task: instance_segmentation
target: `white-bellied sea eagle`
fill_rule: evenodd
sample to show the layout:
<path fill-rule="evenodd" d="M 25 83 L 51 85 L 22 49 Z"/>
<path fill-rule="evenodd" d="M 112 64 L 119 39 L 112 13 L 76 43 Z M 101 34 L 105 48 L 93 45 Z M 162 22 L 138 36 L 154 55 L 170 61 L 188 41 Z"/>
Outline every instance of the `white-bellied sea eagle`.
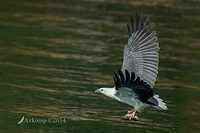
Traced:
<path fill-rule="evenodd" d="M 158 109 L 164 110 L 168 109 L 166 105 L 160 97 L 159 99 L 159 95 L 155 94 L 152 88 L 153 88 L 158 72 L 158 66 L 159 58 L 158 53 L 159 49 L 159 45 L 157 41 L 156 32 L 154 29 L 154 23 L 150 24 L 149 16 L 148 15 L 145 23 L 144 18 L 142 13 L 141 18 L 139 22 L 138 13 L 135 10 L 135 25 L 131 15 L 129 15 L 131 24 L 131 28 L 127 23 L 128 33 L 128 44 L 124 48 L 123 64 L 121 69 L 118 69 L 119 76 L 116 71 L 113 71 L 114 75 L 114 79 L 115 87 L 111 88 L 101 88 L 96 90 L 95 93 L 100 93 L 124 103 L 134 107 L 131 111 L 128 111 L 128 120 L 139 120 L 136 114 L 137 110 L 139 112 L 146 107 L 152 106 Z"/>

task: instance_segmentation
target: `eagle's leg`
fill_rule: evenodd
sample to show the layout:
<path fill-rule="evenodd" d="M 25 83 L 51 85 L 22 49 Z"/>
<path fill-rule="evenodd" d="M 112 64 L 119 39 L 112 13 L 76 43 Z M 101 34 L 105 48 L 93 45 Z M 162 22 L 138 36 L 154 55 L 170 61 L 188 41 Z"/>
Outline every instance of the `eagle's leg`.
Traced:
<path fill-rule="evenodd" d="M 134 120 L 138 121 L 139 120 L 136 114 L 136 111 L 134 107 L 131 111 L 128 111 L 128 114 L 130 114 L 129 119 L 130 120 L 134 119 Z"/>
<path fill-rule="evenodd" d="M 129 114 L 133 113 L 135 110 L 135 108 L 131 109 L 133 110 L 126 112 Z"/>
<path fill-rule="evenodd" d="M 135 116 L 136 114 L 134 110 L 129 117 L 129 120 L 132 120 Z"/>
<path fill-rule="evenodd" d="M 121 119 L 126 120 L 133 120 L 138 121 L 139 120 L 136 114 L 136 111 L 134 107 L 132 110 L 127 112 L 127 114 Z"/>

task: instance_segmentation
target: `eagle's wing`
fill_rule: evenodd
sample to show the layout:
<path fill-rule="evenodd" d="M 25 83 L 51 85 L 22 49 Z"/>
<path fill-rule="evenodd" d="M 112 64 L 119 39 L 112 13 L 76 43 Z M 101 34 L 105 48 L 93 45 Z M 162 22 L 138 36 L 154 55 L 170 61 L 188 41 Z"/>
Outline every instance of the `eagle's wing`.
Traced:
<path fill-rule="evenodd" d="M 116 92 L 115 95 L 119 101 L 123 102 L 135 107 L 136 110 L 139 111 L 147 105 L 142 104 L 145 103 L 147 103 L 151 105 L 158 105 L 157 101 L 153 98 L 154 92 L 150 85 L 145 82 L 138 77 L 135 80 L 135 75 L 132 71 L 131 75 L 125 68 L 125 74 L 119 69 L 118 68 L 119 76 L 114 70 L 114 76 L 115 88 Z"/>
<path fill-rule="evenodd" d="M 122 92 L 126 92 L 123 95 L 123 97 L 127 97 L 133 96 L 137 98 L 141 101 L 145 102 L 151 97 L 154 95 L 154 91 L 153 90 L 150 86 L 150 85 L 145 82 L 138 77 L 136 79 L 134 72 L 133 72 L 130 74 L 125 68 L 125 74 L 119 69 L 118 68 L 119 76 L 117 74 L 114 70 L 114 78 L 116 94 L 115 95 L 120 99 L 122 99 L 123 98 L 117 94 L 119 94 L 121 95 Z"/>
<path fill-rule="evenodd" d="M 130 28 L 128 24 L 127 23 L 128 33 L 128 44 L 124 46 L 124 51 L 123 64 L 121 69 L 124 74 L 125 72 L 125 68 L 129 73 L 134 72 L 136 77 L 141 77 L 139 78 L 146 82 L 153 88 L 158 73 L 157 69 L 158 69 L 159 56 L 157 51 L 159 51 L 159 45 L 157 42 L 156 31 L 153 30 L 154 26 L 154 24 L 149 25 L 150 20 L 149 19 L 149 15 L 147 18 L 145 24 L 143 14 L 141 14 L 141 19 L 139 24 L 138 14 L 135 10 L 135 25 L 134 27 L 134 22 L 132 16 L 130 15 L 131 26 L 131 30 Z"/>

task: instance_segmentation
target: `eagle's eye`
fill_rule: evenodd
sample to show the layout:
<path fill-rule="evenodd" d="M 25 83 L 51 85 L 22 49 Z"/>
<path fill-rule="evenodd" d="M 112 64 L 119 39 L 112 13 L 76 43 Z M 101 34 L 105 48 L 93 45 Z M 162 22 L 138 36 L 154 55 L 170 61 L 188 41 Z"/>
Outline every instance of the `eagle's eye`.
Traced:
<path fill-rule="evenodd" d="M 101 91 L 104 91 L 102 88 Z"/>

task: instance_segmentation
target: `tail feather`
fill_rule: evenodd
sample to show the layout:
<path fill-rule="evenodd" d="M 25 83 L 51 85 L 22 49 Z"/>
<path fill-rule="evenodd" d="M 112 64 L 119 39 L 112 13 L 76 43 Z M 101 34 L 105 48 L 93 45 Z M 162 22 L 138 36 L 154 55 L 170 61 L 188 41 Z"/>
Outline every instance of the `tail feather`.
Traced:
<path fill-rule="evenodd" d="M 158 101 L 158 105 L 157 106 L 151 105 L 154 107 L 161 110 L 167 110 L 167 106 L 166 105 L 160 97 L 159 99 L 159 95 L 155 94 L 153 97 Z"/>

